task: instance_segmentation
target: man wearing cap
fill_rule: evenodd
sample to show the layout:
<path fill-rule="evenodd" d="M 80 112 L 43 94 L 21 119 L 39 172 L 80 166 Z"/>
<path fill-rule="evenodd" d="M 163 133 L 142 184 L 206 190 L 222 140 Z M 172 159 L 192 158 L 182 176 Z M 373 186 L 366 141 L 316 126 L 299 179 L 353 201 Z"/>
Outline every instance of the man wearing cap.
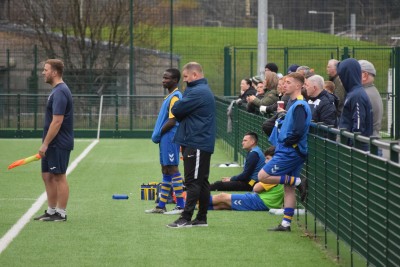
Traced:
<path fill-rule="evenodd" d="M 287 71 L 287 74 L 289 74 L 293 72 L 296 72 L 298 67 L 300 66 L 296 64 L 291 64 L 293 65 L 290 65 Z"/>
<path fill-rule="evenodd" d="M 373 136 L 380 136 L 381 124 L 382 119 L 383 115 L 383 104 L 382 99 L 379 92 L 374 84 L 374 80 L 376 75 L 376 71 L 374 65 L 370 62 L 366 60 L 359 60 L 361 68 L 362 76 L 362 84 L 368 96 L 372 106 L 373 116 Z M 381 156 L 382 151 L 380 150 L 377 154 Z"/>

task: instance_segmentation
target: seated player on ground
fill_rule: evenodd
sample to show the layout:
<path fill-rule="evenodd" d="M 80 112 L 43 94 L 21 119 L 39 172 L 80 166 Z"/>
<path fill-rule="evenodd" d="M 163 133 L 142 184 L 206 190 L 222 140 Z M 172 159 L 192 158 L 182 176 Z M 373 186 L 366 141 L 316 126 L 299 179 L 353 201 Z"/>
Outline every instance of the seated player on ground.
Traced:
<path fill-rule="evenodd" d="M 244 165 L 243 172 L 235 176 L 229 177 L 223 177 L 221 181 L 218 181 L 210 185 L 210 191 L 252 191 L 255 183 L 258 182 L 258 173 L 264 165 L 265 158 L 260 147 L 257 145 L 258 141 L 258 137 L 256 133 L 252 132 L 249 132 L 244 135 L 242 142 L 242 148 L 248 152 L 246 158 Z"/>
<path fill-rule="evenodd" d="M 260 183 L 256 183 L 253 189 L 253 193 L 238 194 L 234 194 L 222 193 L 214 196 L 210 196 L 209 210 L 228 210 L 251 211 L 267 211 L 270 209 L 281 209 L 283 202 L 284 192 L 283 185 L 278 185 L 266 184 L 258 182 Z M 272 157 L 274 153 L 275 147 L 270 147 L 265 153 L 266 158 L 265 162 L 268 162 Z"/>

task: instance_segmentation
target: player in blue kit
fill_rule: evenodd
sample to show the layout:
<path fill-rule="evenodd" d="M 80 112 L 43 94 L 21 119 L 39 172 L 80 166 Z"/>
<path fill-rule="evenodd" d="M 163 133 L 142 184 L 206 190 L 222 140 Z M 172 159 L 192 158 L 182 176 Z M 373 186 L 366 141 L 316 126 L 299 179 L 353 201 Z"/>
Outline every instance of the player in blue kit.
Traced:
<path fill-rule="evenodd" d="M 163 88 L 167 89 L 169 94 L 165 97 L 156 122 L 152 136 L 152 141 L 159 144 L 160 161 L 163 178 L 161 188 L 161 194 L 159 202 L 155 208 L 144 211 L 147 213 L 170 214 L 180 214 L 183 210 L 184 206 L 183 189 L 183 179 L 178 169 L 179 161 L 179 154 L 180 146 L 173 142 L 174 135 L 179 124 L 176 120 L 174 115 L 171 113 L 171 109 L 175 102 L 182 98 L 182 95 L 178 89 L 178 85 L 181 75 L 179 70 L 174 68 L 165 70 L 162 81 Z M 167 212 L 166 207 L 167 200 L 171 189 L 171 186 L 175 193 L 177 204 L 173 210 Z"/>
<path fill-rule="evenodd" d="M 73 100 L 70 90 L 63 80 L 62 77 L 64 69 L 64 63 L 58 59 L 50 59 L 45 62 L 44 69 L 42 73 L 46 83 L 50 84 L 53 88 L 48 98 L 47 102 L 43 134 L 42 144 L 39 149 L 39 154 L 42 159 L 42 178 L 44 182 L 46 190 L 48 203 L 48 208 L 43 215 L 35 218 L 33 220 L 48 221 L 67 221 L 66 210 L 67 204 L 69 197 L 69 186 L 67 180 L 66 171 L 69 163 L 70 153 L 74 146 L 73 117 Z"/>
<path fill-rule="evenodd" d="M 268 230 L 275 231 L 291 231 L 290 225 L 294 214 L 294 210 L 296 202 L 295 191 L 295 186 L 300 186 L 302 197 L 304 200 L 306 187 L 304 182 L 300 180 L 300 173 L 308 152 L 307 141 L 307 137 L 312 116 L 310 108 L 301 93 L 302 88 L 304 84 L 304 76 L 298 73 L 291 73 L 286 76 L 284 87 L 286 90 L 286 95 L 290 95 L 290 100 L 287 105 L 287 112 L 284 118 L 278 119 L 269 140 L 276 148 L 274 157 L 267 163 L 259 173 L 258 177 L 260 182 L 271 184 L 285 184 L 284 211 L 284 217 L 281 223 L 275 228 Z M 278 112 L 283 111 L 278 108 Z"/>
<path fill-rule="evenodd" d="M 221 193 L 216 195 L 210 196 L 209 210 L 226 210 L 249 211 L 267 211 L 270 209 L 279 209 L 282 207 L 284 194 L 283 185 L 277 184 L 266 184 L 259 182 L 254 185 L 252 193 L 239 194 L 235 194 Z M 274 155 L 275 147 L 272 146 L 264 152 L 266 164 Z"/>

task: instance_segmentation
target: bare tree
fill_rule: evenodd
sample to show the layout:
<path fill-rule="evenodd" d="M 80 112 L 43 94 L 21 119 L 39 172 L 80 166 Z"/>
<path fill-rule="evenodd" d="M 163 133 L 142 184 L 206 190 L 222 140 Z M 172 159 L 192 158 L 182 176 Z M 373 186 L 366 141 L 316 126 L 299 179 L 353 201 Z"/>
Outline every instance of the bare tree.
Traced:
<path fill-rule="evenodd" d="M 112 84 L 116 76 L 116 69 L 126 69 L 129 52 L 129 40 L 130 0 L 115 0 L 111 1 L 93 0 L 20 0 L 13 3 L 14 17 L 13 21 L 27 26 L 33 30 L 44 54 L 42 56 L 48 58 L 62 58 L 66 66 L 66 77 L 76 93 L 92 93 L 100 88 L 106 92 L 108 84 Z M 135 42 L 148 48 L 155 47 L 155 40 L 148 38 L 157 23 L 157 19 L 155 15 L 151 21 L 146 21 L 145 26 L 140 26 L 135 34 Z M 134 13 L 134 25 L 144 25 L 143 18 L 156 7 L 135 0 Z"/>

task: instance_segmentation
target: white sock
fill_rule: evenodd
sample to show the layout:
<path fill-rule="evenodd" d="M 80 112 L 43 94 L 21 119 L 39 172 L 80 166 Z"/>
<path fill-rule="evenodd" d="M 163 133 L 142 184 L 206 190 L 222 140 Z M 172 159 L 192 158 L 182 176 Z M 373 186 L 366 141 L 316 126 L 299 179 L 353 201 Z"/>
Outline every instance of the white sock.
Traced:
<path fill-rule="evenodd" d="M 56 208 L 48 207 L 46 213 L 47 211 L 47 214 L 51 215 L 55 214 L 56 210 Z"/>
<path fill-rule="evenodd" d="M 66 210 L 64 209 L 56 208 L 56 210 L 61 216 L 61 217 L 65 218 L 66 214 Z"/>
<path fill-rule="evenodd" d="M 287 227 L 291 225 L 291 223 L 285 220 L 282 220 L 282 221 L 281 225 L 285 227 Z"/>
<path fill-rule="evenodd" d="M 296 177 L 295 180 L 295 186 L 297 186 L 301 184 L 301 178 L 300 177 Z"/>

